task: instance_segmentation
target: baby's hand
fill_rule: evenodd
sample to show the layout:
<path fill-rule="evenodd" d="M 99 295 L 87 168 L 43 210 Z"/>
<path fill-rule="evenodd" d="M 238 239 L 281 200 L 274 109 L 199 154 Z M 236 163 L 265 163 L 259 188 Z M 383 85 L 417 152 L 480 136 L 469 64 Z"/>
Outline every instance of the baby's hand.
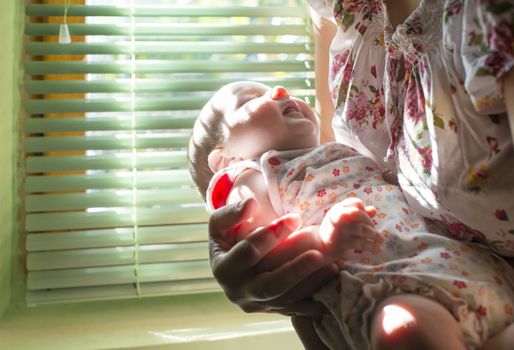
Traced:
<path fill-rule="evenodd" d="M 356 249 L 360 249 L 374 253 L 380 253 L 384 239 L 375 228 L 371 219 L 376 213 L 376 209 L 371 206 L 365 207 L 362 201 L 356 198 L 348 198 L 334 205 L 326 214 L 320 226 L 319 234 L 327 252 L 333 257 L 337 259 L 343 257 L 348 250 Z"/>

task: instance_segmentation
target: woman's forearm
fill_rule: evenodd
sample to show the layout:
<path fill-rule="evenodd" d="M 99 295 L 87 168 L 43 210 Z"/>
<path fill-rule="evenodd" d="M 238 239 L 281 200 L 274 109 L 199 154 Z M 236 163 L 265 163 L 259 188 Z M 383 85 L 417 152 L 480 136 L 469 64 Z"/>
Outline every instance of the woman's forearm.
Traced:
<path fill-rule="evenodd" d="M 331 123 L 334 112 L 334 108 L 328 83 L 329 61 L 329 50 L 336 28 L 335 24 L 311 11 L 315 43 L 315 72 L 316 102 L 315 111 L 320 120 L 320 131 L 322 143 L 333 141 L 334 139 Z"/>

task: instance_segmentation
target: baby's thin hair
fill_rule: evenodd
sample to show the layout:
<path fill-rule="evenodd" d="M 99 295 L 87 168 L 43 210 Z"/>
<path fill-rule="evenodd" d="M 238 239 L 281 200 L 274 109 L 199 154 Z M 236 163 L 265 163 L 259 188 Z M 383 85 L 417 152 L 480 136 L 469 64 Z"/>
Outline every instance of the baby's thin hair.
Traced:
<path fill-rule="evenodd" d="M 208 161 L 209 154 L 215 149 L 223 145 L 227 137 L 225 125 L 225 106 L 227 99 L 236 91 L 249 84 L 267 87 L 266 85 L 260 83 L 249 81 L 237 81 L 225 85 L 217 91 L 202 109 L 194 125 L 188 146 L 188 165 L 190 174 L 202 197 L 205 201 L 208 186 L 211 179 L 214 175 L 209 166 Z"/>
<path fill-rule="evenodd" d="M 216 94 L 202 109 L 197 119 L 194 124 L 188 146 L 188 165 L 190 174 L 193 181 L 205 201 L 206 197 L 206 192 L 210 181 L 213 175 L 214 175 L 209 166 L 208 161 L 209 154 L 223 143 L 225 137 L 224 126 L 224 111 L 214 103 Z"/>

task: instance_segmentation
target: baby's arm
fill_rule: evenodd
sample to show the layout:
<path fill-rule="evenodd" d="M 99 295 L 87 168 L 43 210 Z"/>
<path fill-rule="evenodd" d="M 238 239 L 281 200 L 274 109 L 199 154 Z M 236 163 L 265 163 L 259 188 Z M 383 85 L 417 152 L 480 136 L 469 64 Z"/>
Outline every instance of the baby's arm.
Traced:
<path fill-rule="evenodd" d="M 234 230 L 235 240 L 239 241 L 243 239 L 257 228 L 262 227 L 274 222 L 278 217 L 271 204 L 266 184 L 262 175 L 259 171 L 252 169 L 247 169 L 237 177 L 230 193 L 227 199 L 227 204 L 236 203 L 246 198 L 251 197 L 256 198 L 256 204 L 248 220 L 243 223 Z M 317 228 L 309 227 L 296 231 L 282 243 L 271 253 L 262 259 L 257 268 L 258 271 L 271 271 L 300 256 L 301 254 L 310 250 L 317 250 L 323 253 L 323 247 L 317 235 Z"/>
<path fill-rule="evenodd" d="M 376 214 L 376 209 L 371 206 L 365 207 L 362 201 L 356 198 L 349 198 L 333 205 L 324 216 L 321 225 L 304 227 L 292 234 L 264 258 L 258 266 L 262 271 L 269 271 L 287 262 L 309 250 L 316 250 L 322 253 L 327 262 L 335 262 L 345 257 L 348 251 L 358 249 L 375 253 L 379 253 L 384 240 L 381 234 L 374 229 L 374 225 L 371 218 Z"/>
<path fill-rule="evenodd" d="M 342 258 L 348 250 L 357 249 L 374 252 L 379 252 L 384 238 L 373 228 L 372 217 L 376 214 L 376 209 L 372 207 L 365 207 L 360 199 L 349 198 L 334 205 L 326 214 L 320 226 L 309 226 L 298 230 L 290 236 L 271 252 L 262 259 L 257 268 L 260 271 L 271 271 L 296 258 L 308 250 L 316 250 L 322 253 L 328 261 L 336 261 Z M 270 202 L 267 186 L 261 173 L 252 169 L 248 169 L 238 176 L 228 198 L 228 203 L 238 202 L 247 197 L 255 197 L 257 204 L 249 219 L 238 227 L 235 233 L 237 242 L 257 228 L 268 224 L 278 218 Z"/>
<path fill-rule="evenodd" d="M 235 230 L 236 240 L 240 241 L 257 228 L 262 227 L 267 225 L 278 217 L 273 208 L 270 201 L 266 184 L 261 172 L 254 169 L 247 169 L 237 176 L 227 199 L 227 204 L 237 203 L 249 197 L 256 198 L 256 205 L 250 217 Z"/>
<path fill-rule="evenodd" d="M 262 175 L 259 171 L 252 169 L 247 169 L 237 177 L 230 193 L 227 199 L 227 203 L 236 203 L 245 198 L 254 197 L 257 203 L 248 220 L 240 225 L 233 233 L 237 236 L 234 238 L 238 241 L 244 238 L 257 228 L 273 223 L 278 217 L 272 206 L 269 198 L 268 189 Z M 263 258 L 257 267 L 257 271 L 271 271 L 297 258 L 302 254 L 311 250 L 316 250 L 324 254 L 324 246 L 319 238 L 317 226 L 309 226 L 296 231 L 271 252 Z"/>

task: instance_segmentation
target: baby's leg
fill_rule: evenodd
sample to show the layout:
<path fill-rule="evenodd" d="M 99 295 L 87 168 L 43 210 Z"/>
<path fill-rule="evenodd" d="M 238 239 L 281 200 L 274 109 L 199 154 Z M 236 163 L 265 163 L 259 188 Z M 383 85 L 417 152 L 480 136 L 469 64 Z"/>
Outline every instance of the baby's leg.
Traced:
<path fill-rule="evenodd" d="M 496 334 L 483 345 L 479 350 L 510 350 L 514 349 L 514 324 L 512 324 L 500 332 Z"/>
<path fill-rule="evenodd" d="M 465 350 L 462 331 L 458 323 L 448 310 L 434 300 L 414 294 L 398 294 L 390 297 L 379 304 L 374 314 L 371 326 L 371 342 L 373 350 L 385 350 L 389 349 L 402 350 L 442 350 Z"/>

